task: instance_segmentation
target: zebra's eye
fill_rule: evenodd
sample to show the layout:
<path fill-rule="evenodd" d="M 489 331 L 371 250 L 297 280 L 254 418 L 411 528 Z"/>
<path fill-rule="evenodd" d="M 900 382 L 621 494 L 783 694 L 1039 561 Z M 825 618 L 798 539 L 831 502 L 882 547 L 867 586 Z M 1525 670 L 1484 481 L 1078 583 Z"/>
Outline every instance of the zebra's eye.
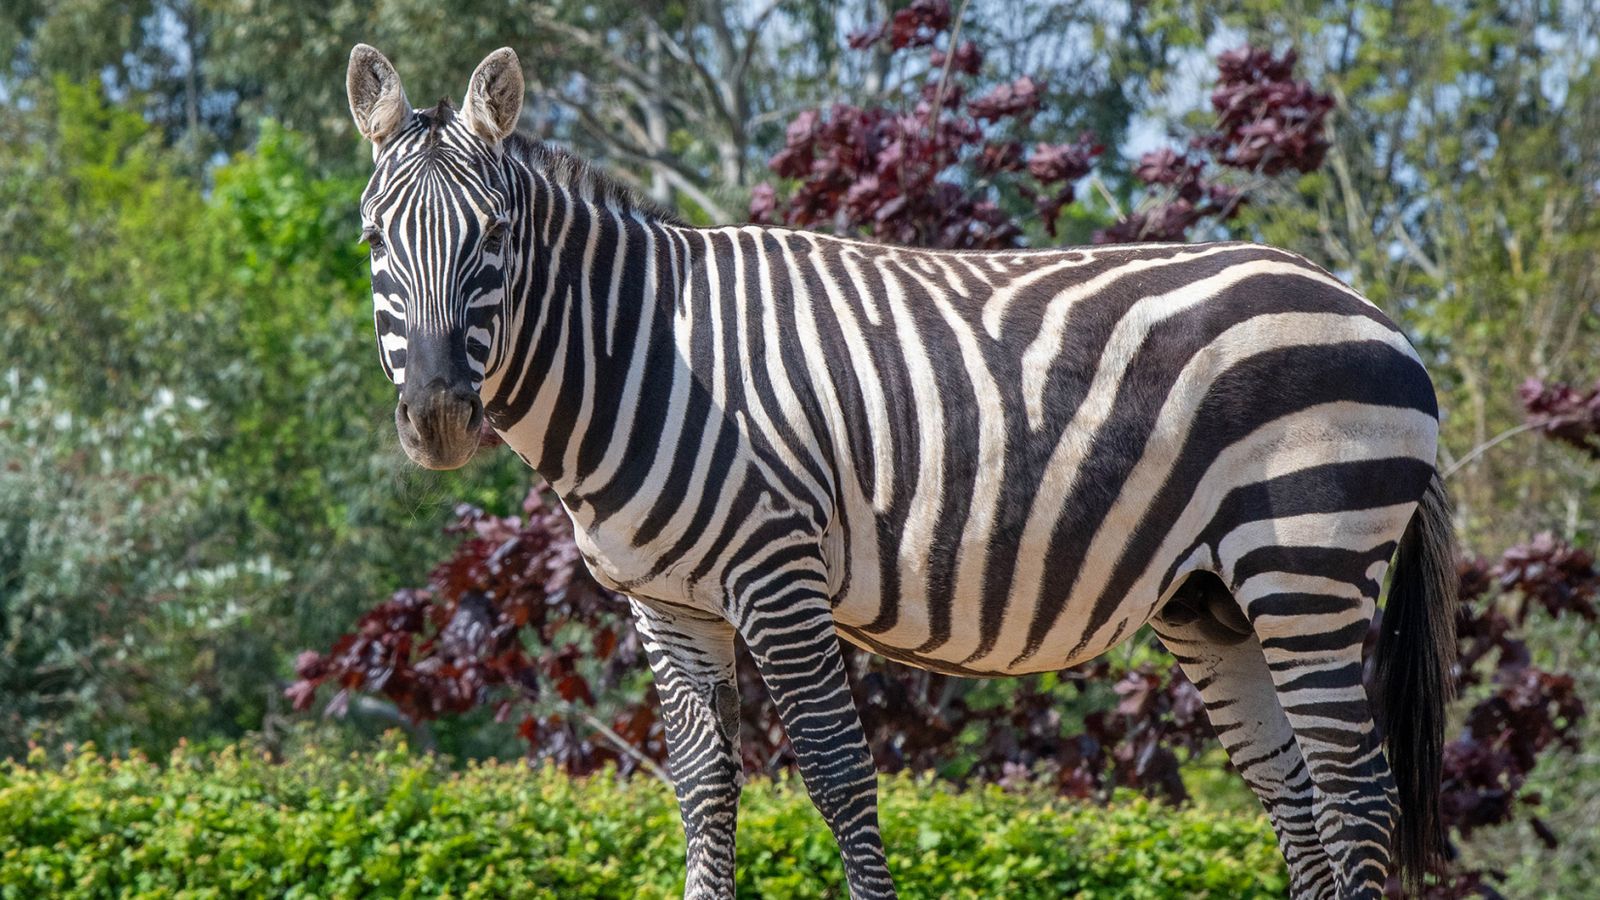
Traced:
<path fill-rule="evenodd" d="M 368 245 L 372 256 L 376 258 L 380 257 L 383 253 L 385 249 L 381 233 L 375 227 L 368 227 L 363 230 L 362 235 L 362 241 Z"/>
<path fill-rule="evenodd" d="M 488 255 L 499 255 L 503 248 L 506 237 L 508 221 L 504 216 L 493 218 L 486 226 L 482 242 L 483 252 Z"/>

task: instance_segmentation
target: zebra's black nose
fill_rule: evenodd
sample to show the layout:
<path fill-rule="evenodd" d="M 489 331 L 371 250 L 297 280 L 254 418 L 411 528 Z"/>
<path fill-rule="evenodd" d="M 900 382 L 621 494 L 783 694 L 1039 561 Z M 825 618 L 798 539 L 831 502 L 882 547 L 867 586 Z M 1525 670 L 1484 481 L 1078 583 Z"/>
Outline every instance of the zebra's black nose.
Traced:
<path fill-rule="evenodd" d="M 436 380 L 414 402 L 403 394 L 399 403 L 399 410 L 419 432 L 425 432 L 460 427 L 476 432 L 482 425 L 483 407 L 477 394 L 467 386 L 452 387 Z"/>
<path fill-rule="evenodd" d="M 466 385 L 453 385 L 436 378 L 424 387 L 403 390 L 396 409 L 396 424 L 403 447 L 412 460 L 428 468 L 441 469 L 455 468 L 465 463 L 477 449 L 483 420 L 483 405 L 476 392 Z"/>

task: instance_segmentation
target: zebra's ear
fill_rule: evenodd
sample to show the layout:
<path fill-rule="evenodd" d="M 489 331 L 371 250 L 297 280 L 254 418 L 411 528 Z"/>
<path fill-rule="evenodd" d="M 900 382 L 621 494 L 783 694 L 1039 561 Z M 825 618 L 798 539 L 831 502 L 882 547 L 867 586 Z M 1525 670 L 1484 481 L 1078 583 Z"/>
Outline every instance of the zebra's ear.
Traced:
<path fill-rule="evenodd" d="M 497 143 L 514 132 L 523 106 L 524 80 L 517 55 L 509 47 L 503 47 L 488 55 L 479 65 L 473 74 L 469 83 L 464 108 L 467 123 L 474 132 L 490 143 Z"/>
<path fill-rule="evenodd" d="M 406 97 L 398 74 L 391 63 L 377 49 L 365 44 L 357 44 L 351 52 L 347 74 L 347 91 L 351 114 L 360 132 L 374 144 L 375 154 L 386 140 L 398 132 L 411 113 L 411 107 Z"/>

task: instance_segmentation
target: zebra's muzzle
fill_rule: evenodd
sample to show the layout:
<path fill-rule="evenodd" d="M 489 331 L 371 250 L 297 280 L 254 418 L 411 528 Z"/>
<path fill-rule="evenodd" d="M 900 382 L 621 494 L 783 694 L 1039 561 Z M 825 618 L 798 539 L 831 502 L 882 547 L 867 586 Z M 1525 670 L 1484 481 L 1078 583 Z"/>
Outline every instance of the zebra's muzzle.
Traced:
<path fill-rule="evenodd" d="M 467 386 L 451 386 L 442 379 L 436 379 L 417 391 L 403 391 L 396 408 L 395 421 L 401 444 L 410 460 L 424 467 L 439 470 L 459 468 L 472 457 L 480 442 L 484 408 L 478 395 Z"/>

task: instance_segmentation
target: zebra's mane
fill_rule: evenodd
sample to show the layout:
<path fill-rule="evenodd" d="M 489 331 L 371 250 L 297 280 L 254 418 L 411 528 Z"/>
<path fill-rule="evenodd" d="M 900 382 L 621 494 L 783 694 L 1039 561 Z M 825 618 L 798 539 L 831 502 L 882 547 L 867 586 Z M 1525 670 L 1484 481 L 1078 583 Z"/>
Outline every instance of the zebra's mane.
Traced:
<path fill-rule="evenodd" d="M 577 196 L 586 197 L 620 214 L 637 213 L 655 221 L 677 225 L 684 224 L 676 214 L 651 201 L 641 197 L 629 187 L 569 151 L 515 132 L 504 140 L 505 151 Z"/>
<path fill-rule="evenodd" d="M 676 213 L 642 197 L 626 185 L 569 151 L 518 133 L 513 133 L 504 139 L 503 147 L 506 152 L 576 196 L 583 197 L 623 215 L 638 214 L 655 221 L 675 225 L 684 224 Z M 431 152 L 438 144 L 445 127 L 455 120 L 458 112 L 447 96 L 431 109 L 417 109 L 415 115 L 423 129 L 423 150 Z"/>

